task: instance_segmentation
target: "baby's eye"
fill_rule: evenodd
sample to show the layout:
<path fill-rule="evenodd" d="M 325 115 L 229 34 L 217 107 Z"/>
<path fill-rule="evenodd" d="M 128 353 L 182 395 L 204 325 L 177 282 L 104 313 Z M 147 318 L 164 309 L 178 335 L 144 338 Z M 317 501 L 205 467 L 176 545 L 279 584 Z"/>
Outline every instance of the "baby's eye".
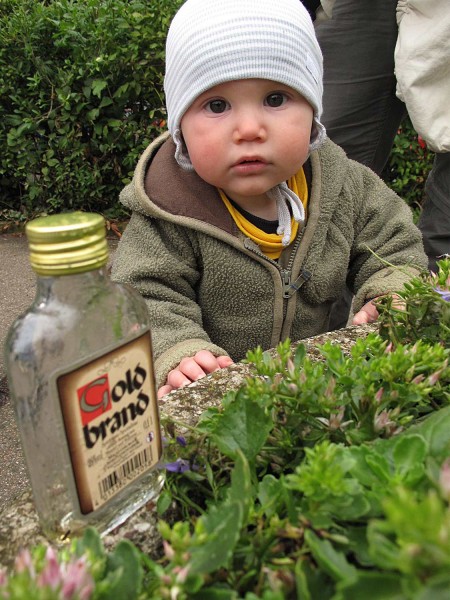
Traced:
<path fill-rule="evenodd" d="M 210 112 L 217 114 L 220 114 L 224 112 L 229 108 L 229 104 L 224 100 L 220 99 L 216 99 L 209 101 L 206 105 L 206 109 L 209 113 Z"/>
<path fill-rule="evenodd" d="M 274 108 L 282 106 L 286 101 L 287 99 L 286 95 L 280 92 L 275 92 L 268 95 L 265 100 L 265 104 L 269 106 Z"/>

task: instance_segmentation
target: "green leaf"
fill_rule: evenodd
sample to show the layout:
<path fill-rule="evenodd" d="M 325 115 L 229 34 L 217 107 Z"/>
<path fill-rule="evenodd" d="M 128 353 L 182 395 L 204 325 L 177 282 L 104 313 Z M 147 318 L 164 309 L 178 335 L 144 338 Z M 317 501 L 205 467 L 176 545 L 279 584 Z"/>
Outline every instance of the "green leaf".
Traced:
<path fill-rule="evenodd" d="M 108 125 L 108 127 L 115 128 L 121 127 L 123 123 L 120 120 L 116 119 L 109 119 L 107 123 Z"/>
<path fill-rule="evenodd" d="M 408 482 L 414 482 L 420 480 L 424 472 L 424 464 L 428 451 L 428 445 L 423 437 L 414 434 L 410 435 L 401 436 L 397 439 L 393 449 L 393 457 L 395 461 L 396 472 L 401 475 L 404 480 Z"/>
<path fill-rule="evenodd" d="M 88 527 L 84 532 L 82 538 L 76 540 L 76 551 L 79 556 L 85 552 L 90 551 L 92 555 L 97 557 L 101 557 L 105 555 L 105 551 L 99 534 L 97 530 L 92 527 Z"/>
<path fill-rule="evenodd" d="M 307 356 L 307 352 L 306 347 L 303 343 L 300 343 L 297 347 L 295 351 L 294 358 L 294 363 L 297 368 L 301 366 L 304 362 Z"/>
<path fill-rule="evenodd" d="M 269 518 L 276 514 L 284 494 L 284 487 L 281 481 L 272 475 L 266 475 L 259 484 L 258 491 L 258 497 L 265 514 Z"/>
<path fill-rule="evenodd" d="M 210 586 L 212 587 L 207 587 L 191 596 L 192 600 L 237 600 L 238 596 L 237 592 L 233 590 L 218 587 Z"/>
<path fill-rule="evenodd" d="M 244 512 L 242 502 L 225 503 L 219 506 L 214 506 L 196 522 L 195 535 L 197 540 L 206 534 L 204 542 L 192 548 L 191 557 L 189 564 L 189 572 L 206 574 L 214 571 L 228 564 L 240 535 Z"/>
<path fill-rule="evenodd" d="M 231 476 L 231 486 L 229 494 L 229 501 L 241 503 L 244 511 L 243 518 L 244 524 L 247 520 L 250 508 L 254 500 L 254 492 L 252 488 L 249 464 L 241 450 L 237 450 L 237 454 L 234 467 Z"/>
<path fill-rule="evenodd" d="M 351 521 L 355 521 L 370 511 L 371 505 L 365 496 L 361 494 L 353 495 L 349 501 L 348 505 L 342 504 L 337 504 L 334 507 L 331 502 L 328 503 L 330 507 L 330 511 L 339 519 Z M 335 509 L 331 511 L 331 508 Z"/>
<path fill-rule="evenodd" d="M 211 434 L 220 451 L 233 459 L 236 455 L 239 448 L 248 460 L 252 462 L 266 441 L 267 437 L 273 426 L 272 419 L 258 403 L 248 398 L 244 398 L 241 402 L 233 402 L 227 406 L 214 423 L 215 427 Z"/>
<path fill-rule="evenodd" d="M 449 600 L 450 580 L 450 575 L 449 573 L 430 578 L 423 587 L 415 596 L 414 600 Z"/>
<path fill-rule="evenodd" d="M 99 108 L 103 108 L 107 106 L 109 106 L 114 103 L 113 102 L 112 98 L 108 97 L 109 96 L 104 96 L 101 100 L 100 105 L 99 103 Z M 120 121 L 119 122 L 120 124 Z"/>
<path fill-rule="evenodd" d="M 102 90 L 106 88 L 107 86 L 107 81 L 103 80 L 95 79 L 92 83 L 92 94 L 100 98 Z"/>
<path fill-rule="evenodd" d="M 143 573 L 139 552 L 135 546 L 127 540 L 122 540 L 116 546 L 113 553 L 107 556 L 106 573 L 105 579 L 97 584 L 96 589 L 96 597 L 99 600 L 108 600 L 112 598 L 123 598 L 129 600 L 133 600 L 137 598 L 141 590 L 142 585 Z"/>
<path fill-rule="evenodd" d="M 297 593 L 297 600 L 313 600 L 313 599 L 309 590 L 308 582 L 304 567 L 305 567 L 305 560 L 298 560 L 295 565 L 294 571 Z"/>
<path fill-rule="evenodd" d="M 386 534 L 390 533 L 388 524 L 383 521 L 372 520 L 367 530 L 367 536 L 369 544 L 369 554 L 376 565 L 387 570 L 390 569 L 397 568 L 399 561 L 399 549 L 395 542 L 386 535 Z"/>
<path fill-rule="evenodd" d="M 89 111 L 88 112 L 86 116 L 89 121 L 95 121 L 99 115 L 100 112 L 98 108 L 94 108 Z"/>
<path fill-rule="evenodd" d="M 124 95 L 127 91 L 129 87 L 129 83 L 127 82 L 122 85 L 115 91 L 114 96 L 116 98 L 118 98 Z"/>
<path fill-rule="evenodd" d="M 406 600 L 402 590 L 401 580 L 397 574 L 373 572 L 361 571 L 357 571 L 357 578 L 353 581 L 342 581 L 337 584 L 337 593 L 332 600 Z"/>
<path fill-rule="evenodd" d="M 369 554 L 368 543 L 366 533 L 366 524 L 364 523 L 358 526 L 354 526 L 350 525 L 346 527 L 346 534 L 352 553 L 355 557 L 358 564 L 364 566 L 373 566 L 373 562 Z"/>
<path fill-rule="evenodd" d="M 391 481 L 392 477 L 390 473 L 389 464 L 386 458 L 376 452 L 371 453 L 373 454 L 366 454 L 366 460 L 367 464 L 372 472 L 377 476 L 380 481 L 384 483 L 388 483 Z"/>
<path fill-rule="evenodd" d="M 323 570 L 336 581 L 351 580 L 356 577 L 357 571 L 347 560 L 344 554 L 335 550 L 331 543 L 327 540 L 321 539 L 314 533 L 310 530 L 305 530 L 305 540 L 314 558 Z"/>
<path fill-rule="evenodd" d="M 159 496 L 157 502 L 157 512 L 159 516 L 161 516 L 167 511 L 170 506 L 172 502 L 172 495 L 166 490 L 164 490 Z"/>
<path fill-rule="evenodd" d="M 450 438 L 449 434 L 450 428 L 450 406 L 442 408 L 438 411 L 430 415 L 421 423 L 411 427 L 408 433 L 417 433 L 423 437 L 428 442 L 430 454 L 436 457 L 450 455 Z"/>

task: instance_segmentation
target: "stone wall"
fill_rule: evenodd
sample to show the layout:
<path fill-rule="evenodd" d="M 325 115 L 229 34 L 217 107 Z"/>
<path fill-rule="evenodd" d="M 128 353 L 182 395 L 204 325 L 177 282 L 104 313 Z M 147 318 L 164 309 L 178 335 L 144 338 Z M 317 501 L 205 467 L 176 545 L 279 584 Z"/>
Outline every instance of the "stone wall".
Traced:
<path fill-rule="evenodd" d="M 252 365 L 239 363 L 210 375 L 186 388 L 175 391 L 165 397 L 160 406 L 161 414 L 171 416 L 188 425 L 194 425 L 203 411 L 212 406 L 220 404 L 221 399 L 226 392 L 240 387 L 247 377 L 252 375 Z M 20 548 L 32 546 L 45 541 L 34 508 L 31 490 L 27 489 L 12 504 L 0 513 L 0 566 L 11 567 Z M 104 538 L 104 543 L 107 548 L 112 548 L 120 539 L 127 538 L 155 559 L 160 553 L 161 542 L 156 529 L 157 518 L 153 504 L 147 504 L 124 523 Z M 319 359 L 320 355 L 316 347 L 328 340 L 339 345 L 343 351 L 349 351 L 358 338 L 365 337 L 372 331 L 376 331 L 376 325 L 365 325 L 356 327 L 350 327 L 301 341 L 306 345 L 309 357 Z"/>

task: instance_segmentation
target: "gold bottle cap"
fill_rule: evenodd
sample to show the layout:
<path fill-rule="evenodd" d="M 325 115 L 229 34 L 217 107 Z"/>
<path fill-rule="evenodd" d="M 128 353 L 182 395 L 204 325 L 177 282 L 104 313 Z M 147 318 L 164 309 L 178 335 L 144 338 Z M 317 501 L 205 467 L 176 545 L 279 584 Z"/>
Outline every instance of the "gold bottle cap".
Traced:
<path fill-rule="evenodd" d="M 69 275 L 97 269 L 105 265 L 108 259 L 108 248 L 106 240 L 106 231 L 104 218 L 100 214 L 80 212 L 73 212 L 37 218 L 26 225 L 26 233 L 29 244 L 31 268 L 40 275 L 47 276 Z"/>

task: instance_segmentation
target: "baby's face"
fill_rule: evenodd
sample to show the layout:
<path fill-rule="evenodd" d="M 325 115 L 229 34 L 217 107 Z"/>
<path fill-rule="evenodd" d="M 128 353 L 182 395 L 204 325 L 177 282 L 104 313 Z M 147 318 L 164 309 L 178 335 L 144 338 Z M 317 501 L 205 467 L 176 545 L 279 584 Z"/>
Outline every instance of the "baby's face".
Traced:
<path fill-rule="evenodd" d="M 221 188 L 231 198 L 244 207 L 264 197 L 267 191 L 297 173 L 307 158 L 313 120 L 313 109 L 306 99 L 290 87 L 266 79 L 249 79 L 228 82 L 215 86 L 197 98 L 184 115 L 181 122 L 181 128 L 191 161 L 197 174 L 213 186 Z"/>

